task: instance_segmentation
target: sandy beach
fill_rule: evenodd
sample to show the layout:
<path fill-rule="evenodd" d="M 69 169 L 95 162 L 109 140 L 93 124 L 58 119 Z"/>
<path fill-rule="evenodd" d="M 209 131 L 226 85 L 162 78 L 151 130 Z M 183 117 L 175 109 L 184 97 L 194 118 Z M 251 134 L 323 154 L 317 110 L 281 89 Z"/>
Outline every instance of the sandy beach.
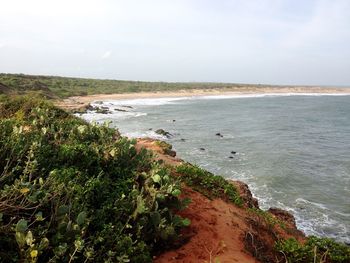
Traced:
<path fill-rule="evenodd" d="M 90 103 L 95 101 L 110 100 L 136 99 L 145 98 L 153 98 L 176 97 L 210 96 L 227 95 L 227 96 L 240 95 L 276 94 L 303 94 L 301 93 L 310 94 L 350 94 L 350 88 L 320 87 L 254 87 L 251 86 L 247 87 L 239 87 L 216 89 L 201 89 L 185 90 L 157 92 L 122 93 L 110 94 L 98 94 L 83 96 L 76 96 L 61 100 L 55 102 L 57 106 L 68 109 L 76 109 L 84 107 Z"/>

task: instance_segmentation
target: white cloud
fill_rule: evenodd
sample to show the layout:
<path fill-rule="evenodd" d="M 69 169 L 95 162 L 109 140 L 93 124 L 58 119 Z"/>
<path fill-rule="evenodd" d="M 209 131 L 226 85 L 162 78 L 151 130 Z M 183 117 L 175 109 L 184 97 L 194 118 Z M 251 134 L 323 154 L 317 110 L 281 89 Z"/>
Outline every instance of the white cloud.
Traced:
<path fill-rule="evenodd" d="M 141 80 L 202 81 L 221 81 L 266 83 L 299 83 L 303 84 L 324 83 L 350 83 L 350 76 L 347 72 L 350 67 L 350 51 L 346 44 L 350 42 L 350 32 L 348 28 L 350 24 L 350 0 L 266 0 L 262 1 L 230 0 L 213 1 L 209 0 L 67 0 L 12 0 L 2 3 L 0 10 L 0 71 L 7 71 L 8 66 L 13 64 L 14 71 L 23 72 L 28 68 L 34 71 L 43 68 L 53 70 L 47 74 L 61 74 L 74 75 L 76 68 L 71 71 L 71 65 L 82 65 L 81 71 L 90 76 Z M 96 68 L 96 60 L 105 61 L 103 70 Z M 330 68 L 331 61 L 338 68 Z M 4 47 L 1 43 L 6 43 L 6 53 Z M 311 69 L 317 77 L 312 77 Z"/>
<path fill-rule="evenodd" d="M 102 56 L 101 58 L 104 59 L 106 59 L 111 58 L 109 57 L 113 54 L 112 53 L 111 51 L 106 51 Z"/>

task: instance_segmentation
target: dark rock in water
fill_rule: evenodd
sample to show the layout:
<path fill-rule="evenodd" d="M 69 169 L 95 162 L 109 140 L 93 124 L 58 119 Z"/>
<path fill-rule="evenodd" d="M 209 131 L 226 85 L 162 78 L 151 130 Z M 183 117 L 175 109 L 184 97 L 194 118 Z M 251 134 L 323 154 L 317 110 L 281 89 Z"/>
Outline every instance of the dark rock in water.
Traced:
<path fill-rule="evenodd" d="M 105 109 L 107 108 L 98 108 L 97 106 L 96 111 L 96 113 L 103 114 L 110 114 L 111 112 L 107 109 L 109 108 Z"/>
<path fill-rule="evenodd" d="M 87 113 L 88 110 L 92 110 L 89 108 L 93 107 L 89 104 L 88 105 L 77 108 L 72 111 L 74 115 L 75 114 L 78 114 L 83 115 L 81 114 Z"/>
<path fill-rule="evenodd" d="M 231 182 L 237 189 L 243 201 L 245 206 L 249 208 L 259 208 L 258 201 L 257 199 L 253 197 L 248 185 L 243 182 L 239 181 L 234 181 L 230 180 L 229 182 Z"/>
<path fill-rule="evenodd" d="M 150 128 L 148 130 L 150 131 L 154 129 Z"/>
<path fill-rule="evenodd" d="M 221 137 L 222 137 L 224 136 L 220 133 L 216 133 L 215 135 Z"/>
<path fill-rule="evenodd" d="M 127 112 L 127 110 L 121 109 L 115 108 L 117 109 L 113 109 L 116 111 L 123 112 Z"/>
<path fill-rule="evenodd" d="M 233 155 L 237 153 L 236 151 L 231 151 L 231 155 L 232 153 Z"/>
<path fill-rule="evenodd" d="M 101 107 L 97 107 L 97 106 L 95 107 L 90 104 L 89 103 L 86 107 L 85 105 L 85 112 L 82 113 L 86 113 L 86 111 L 95 111 L 97 113 L 103 114 L 107 114 L 111 113 L 111 112 L 108 107 L 103 106 Z"/>
<path fill-rule="evenodd" d="M 133 109 L 133 107 L 128 105 L 122 105 L 122 107 L 127 108 Z"/>
<path fill-rule="evenodd" d="M 185 142 L 187 140 L 183 138 L 180 139 L 181 142 Z"/>
<path fill-rule="evenodd" d="M 174 122 L 176 122 L 175 118 L 173 121 Z"/>
<path fill-rule="evenodd" d="M 155 133 L 165 136 L 168 138 L 172 137 L 172 134 L 162 129 L 159 129 L 155 131 Z"/>
<path fill-rule="evenodd" d="M 204 151 L 205 151 L 205 148 L 201 148 L 203 147 L 199 148 L 199 150 Z"/>
<path fill-rule="evenodd" d="M 229 156 L 228 158 L 233 159 L 234 157 L 233 156 Z"/>
<path fill-rule="evenodd" d="M 96 110 L 96 108 L 90 104 L 89 103 L 86 107 L 86 110 L 90 110 L 91 111 Z"/>
<path fill-rule="evenodd" d="M 161 135 L 163 135 L 167 132 L 166 131 L 162 129 L 158 129 L 154 132 Z"/>

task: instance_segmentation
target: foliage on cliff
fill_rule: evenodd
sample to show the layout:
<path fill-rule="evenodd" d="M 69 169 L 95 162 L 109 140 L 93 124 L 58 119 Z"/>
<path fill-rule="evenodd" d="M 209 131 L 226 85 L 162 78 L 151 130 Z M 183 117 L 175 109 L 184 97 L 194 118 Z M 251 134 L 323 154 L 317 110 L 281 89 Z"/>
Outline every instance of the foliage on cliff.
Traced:
<path fill-rule="evenodd" d="M 176 170 L 177 173 L 181 174 L 181 178 L 187 185 L 192 187 L 195 190 L 201 193 L 209 198 L 221 198 L 228 201 L 232 202 L 239 206 L 243 205 L 243 202 L 235 186 L 231 183 L 226 180 L 221 176 L 215 175 L 197 166 L 194 166 L 190 164 L 183 164 L 178 166 Z"/>
<path fill-rule="evenodd" d="M 331 239 L 327 238 L 321 238 L 313 236 L 309 236 L 304 244 L 299 243 L 296 239 L 292 238 L 286 240 L 282 240 L 276 243 L 275 249 L 283 254 L 285 259 L 287 263 L 306 263 L 310 262 L 321 263 L 327 263 L 331 262 L 344 263 L 350 262 L 350 247 L 344 244 L 338 243 Z"/>
<path fill-rule="evenodd" d="M 116 131 L 105 126 L 91 125 L 55 107 L 45 101 L 20 97 L 0 102 L 0 262 L 151 262 L 152 254 L 176 240 L 180 229 L 191 222 L 174 214 L 176 211 L 183 208 L 185 204 L 178 198 L 181 192 L 179 183 L 171 177 L 168 170 L 151 161 L 150 153 L 145 150 L 137 152 L 134 146 L 135 142 L 122 137 Z"/>

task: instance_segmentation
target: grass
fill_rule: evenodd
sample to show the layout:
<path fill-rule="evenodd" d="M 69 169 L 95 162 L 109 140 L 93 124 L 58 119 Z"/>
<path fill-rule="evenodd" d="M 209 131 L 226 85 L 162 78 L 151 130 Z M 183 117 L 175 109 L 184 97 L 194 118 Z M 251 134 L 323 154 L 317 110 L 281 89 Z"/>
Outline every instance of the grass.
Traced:
<path fill-rule="evenodd" d="M 304 244 L 299 243 L 296 239 L 292 238 L 285 240 L 280 241 L 275 244 L 275 249 L 282 254 L 284 258 L 286 263 L 307 263 L 311 262 L 318 263 L 346 263 L 350 262 L 350 247 L 344 244 L 338 243 L 333 240 L 329 238 L 321 238 L 313 236 L 309 236 Z"/>
<path fill-rule="evenodd" d="M 272 214 L 266 211 L 256 208 L 248 208 L 248 211 L 258 216 L 263 219 L 270 228 L 272 228 L 277 225 L 279 225 L 282 229 L 286 230 L 287 228 L 285 222 L 282 221 L 273 216 Z"/>
<path fill-rule="evenodd" d="M 220 176 L 214 175 L 211 173 L 196 166 L 188 164 L 183 164 L 176 167 L 176 172 L 181 175 L 181 180 L 185 182 L 189 186 L 211 199 L 214 198 L 222 198 L 229 201 L 234 203 L 239 206 L 242 206 L 243 202 L 235 186 Z"/>

